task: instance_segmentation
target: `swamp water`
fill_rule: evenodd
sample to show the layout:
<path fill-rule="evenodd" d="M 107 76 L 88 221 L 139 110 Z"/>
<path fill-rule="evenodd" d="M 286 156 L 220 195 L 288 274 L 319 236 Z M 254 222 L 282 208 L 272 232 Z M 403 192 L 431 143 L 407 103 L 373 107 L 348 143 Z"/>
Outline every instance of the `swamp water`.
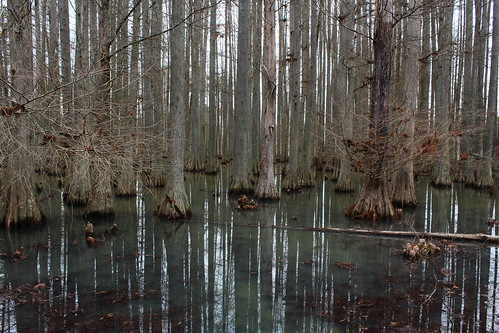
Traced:
<path fill-rule="evenodd" d="M 119 236 L 97 237 L 98 244 L 92 249 L 85 242 L 85 220 L 81 217 L 82 209 L 65 206 L 57 189 L 46 190 L 40 197 L 57 193 L 43 202 L 48 221 L 42 229 L 32 231 L 18 230 L 0 233 L 0 251 L 7 255 L 0 263 L 0 332 L 108 332 L 123 331 L 148 332 L 361 332 L 367 329 L 371 332 L 499 332 L 498 247 L 475 243 L 439 243 L 442 253 L 430 259 L 408 262 L 402 257 L 402 248 L 408 239 L 372 237 L 273 228 L 268 226 L 367 228 L 373 223 L 349 220 L 342 214 L 355 199 L 351 194 L 335 194 L 333 181 L 319 181 L 316 187 L 293 194 L 282 193 L 280 202 L 260 204 L 258 211 L 242 212 L 235 210 L 238 198 L 226 196 L 227 173 L 216 177 L 187 174 L 186 181 L 193 212 L 192 220 L 182 223 L 160 220 L 153 213 L 162 191 L 142 191 L 138 198 L 116 198 L 117 213 L 114 219 L 92 220 L 96 233 L 103 234 L 114 223 L 118 224 Z M 377 229 L 498 234 L 498 228 L 486 226 L 487 218 L 496 218 L 497 200 L 486 193 L 458 186 L 447 190 L 433 189 L 424 178 L 417 183 L 419 208 L 404 214 L 401 221 L 374 225 Z M 23 257 L 17 258 L 11 254 L 19 249 Z"/>

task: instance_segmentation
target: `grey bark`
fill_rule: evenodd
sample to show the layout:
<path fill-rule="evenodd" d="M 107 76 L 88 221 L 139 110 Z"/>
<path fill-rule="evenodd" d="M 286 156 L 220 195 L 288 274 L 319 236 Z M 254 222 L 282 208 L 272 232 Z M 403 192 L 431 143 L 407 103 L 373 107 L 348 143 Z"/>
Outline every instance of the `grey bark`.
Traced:
<path fill-rule="evenodd" d="M 239 4 L 238 29 L 237 73 L 235 97 L 235 116 L 236 126 L 235 139 L 234 164 L 231 179 L 229 186 L 229 192 L 236 193 L 253 192 L 254 188 L 251 181 L 252 171 L 251 126 L 251 117 L 256 115 L 251 114 L 250 103 L 250 52 L 251 48 L 249 44 L 250 40 L 250 0 L 241 0 Z"/>
<path fill-rule="evenodd" d="M 7 228 L 18 226 L 24 224 L 31 226 L 39 225 L 44 219 L 44 215 L 38 201 L 35 184 L 34 158 L 30 153 L 32 147 L 32 129 L 28 115 L 5 115 L 0 119 L 1 133 L 1 174 L 0 184 L 1 188 L 0 205 L 0 223 Z M 12 89 L 10 94 L 14 104 L 25 105 L 33 96 L 33 80 L 34 74 L 32 53 L 26 51 L 32 48 L 31 14 L 32 16 L 30 3 L 15 1 L 8 1 L 9 41 L 11 78 L 10 85 Z"/>
<path fill-rule="evenodd" d="M 208 125 L 206 161 L 206 173 L 210 173 L 213 174 L 218 172 L 218 166 L 216 156 L 216 118 L 217 106 L 216 93 L 217 89 L 216 64 L 216 53 L 217 49 L 216 44 L 217 37 L 216 16 L 216 0 L 211 0 L 212 7 L 210 10 L 210 35 L 209 39 L 210 45 L 210 60 L 209 75 L 210 79 L 209 94 Z"/>
<path fill-rule="evenodd" d="M 261 199 L 279 199 L 279 194 L 276 183 L 274 165 L 275 137 L 276 130 L 275 125 L 276 97 L 276 67 L 275 22 L 275 2 L 272 0 L 264 0 L 264 44 L 263 65 L 262 69 L 264 81 L 263 95 L 265 99 L 264 129 L 263 146 L 261 152 L 259 180 L 255 191 L 256 198 Z"/>
<path fill-rule="evenodd" d="M 453 4 L 446 0 L 439 1 L 438 16 L 439 24 L 437 33 L 438 43 L 438 52 L 435 58 L 434 88 L 435 98 L 435 122 L 436 130 L 442 133 L 448 132 L 449 124 L 449 118 L 452 110 L 450 100 L 452 52 L 452 28 Z M 440 143 L 438 147 L 438 156 L 434 171 L 434 184 L 438 186 L 451 186 L 452 183 L 450 175 L 450 156 L 449 141 L 444 138 Z"/>
<path fill-rule="evenodd" d="M 484 138 L 484 147 L 482 167 L 478 183 L 478 187 L 486 188 L 494 186 L 493 171 L 493 162 L 494 140 L 497 115 L 498 68 L 499 62 L 499 0 L 494 0 L 493 5 L 493 23 L 492 34 L 491 57 L 491 61 L 487 109 L 486 128 Z"/>
<path fill-rule="evenodd" d="M 185 79 L 185 64 L 186 30 L 185 25 L 181 22 L 185 17 L 185 0 L 172 0 L 171 26 L 177 26 L 171 31 L 170 38 L 171 56 L 170 54 L 171 74 L 170 101 L 170 114 L 169 121 L 171 125 L 168 132 L 167 173 L 165 188 L 165 192 L 162 199 L 157 208 L 157 216 L 171 219 L 188 219 L 191 215 L 191 208 L 188 196 L 185 190 L 184 177 L 185 122 L 185 114 L 186 104 L 184 99 Z"/>
<path fill-rule="evenodd" d="M 298 167 L 299 142 L 300 140 L 299 135 L 294 135 L 291 133 L 300 133 L 301 126 L 300 116 L 301 112 L 302 102 L 300 87 L 301 53 L 301 3 L 293 0 L 290 4 L 290 50 L 289 59 L 290 63 L 289 74 L 289 88 L 290 120 L 289 155 L 289 161 L 285 177 L 282 183 L 282 188 L 288 191 L 295 191 L 300 189 L 301 182 Z"/>

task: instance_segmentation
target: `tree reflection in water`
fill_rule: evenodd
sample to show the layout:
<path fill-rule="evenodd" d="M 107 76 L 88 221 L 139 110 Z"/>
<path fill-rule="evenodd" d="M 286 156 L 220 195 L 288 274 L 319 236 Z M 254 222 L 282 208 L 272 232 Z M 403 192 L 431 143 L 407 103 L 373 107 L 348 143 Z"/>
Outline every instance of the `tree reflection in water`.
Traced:
<path fill-rule="evenodd" d="M 1 250 L 6 256 L 0 263 L 0 280 L 3 286 L 0 302 L 2 332 L 79 331 L 270 332 L 306 332 L 361 331 L 367 328 L 372 331 L 493 332 L 498 330 L 498 248 L 480 244 L 439 244 L 445 250 L 438 257 L 414 262 L 404 261 L 400 251 L 407 240 L 323 233 L 275 228 L 276 226 L 365 228 L 362 222 L 347 220 L 342 213 L 353 199 L 349 194 L 336 194 L 330 181 L 319 182 L 316 188 L 283 196 L 280 202 L 260 203 L 260 210 L 253 212 L 239 212 L 233 209 L 237 199 L 225 196 L 226 175 L 216 177 L 188 175 L 188 190 L 194 214 L 193 220 L 183 223 L 158 220 L 153 213 L 160 192 L 140 190 L 137 198 L 118 199 L 116 219 L 93 221 L 96 233 L 103 234 L 114 223 L 119 224 L 119 236 L 97 236 L 97 247 L 89 248 L 85 242 L 83 221 L 80 208 L 65 206 L 57 195 L 44 204 L 50 220 L 44 228 L 28 232 L 21 230 L 2 233 Z M 468 188 L 436 189 L 421 180 L 418 186 L 419 208 L 406 214 L 400 222 L 379 224 L 374 227 L 396 230 L 417 230 L 449 232 L 480 232 L 498 234 L 497 227 L 488 227 L 484 222 L 496 214 L 496 199 Z M 7 254 L 20 249 L 27 258 L 17 261 Z"/>

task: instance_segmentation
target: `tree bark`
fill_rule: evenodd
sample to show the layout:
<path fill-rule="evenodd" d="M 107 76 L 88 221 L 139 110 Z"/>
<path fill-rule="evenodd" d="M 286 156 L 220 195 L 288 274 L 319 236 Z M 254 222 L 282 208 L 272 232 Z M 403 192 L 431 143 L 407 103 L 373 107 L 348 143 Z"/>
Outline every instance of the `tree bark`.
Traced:
<path fill-rule="evenodd" d="M 434 179 L 433 181 L 436 186 L 442 186 L 446 187 L 451 186 L 452 182 L 450 174 L 450 159 L 449 140 L 445 137 L 449 128 L 449 119 L 451 111 L 450 94 L 450 88 L 452 53 L 452 27 L 453 5 L 446 0 L 440 0 L 438 11 L 438 18 L 439 22 L 437 35 L 438 41 L 438 51 L 435 60 L 434 86 L 435 100 L 435 121 L 436 131 L 443 134 L 444 138 L 440 143 L 438 147 L 438 158 L 434 167 Z"/>
<path fill-rule="evenodd" d="M 301 52 L 301 3 L 293 0 L 290 4 L 290 50 L 289 59 L 290 63 L 289 74 L 289 94 L 290 114 L 289 118 L 290 122 L 289 153 L 289 161 L 285 176 L 282 183 L 282 188 L 288 191 L 295 191 L 300 189 L 301 183 L 299 172 L 299 148 L 300 136 L 292 133 L 300 133 L 301 126 L 301 122 L 300 118 L 302 103 L 300 88 Z"/>
<path fill-rule="evenodd" d="M 216 63 L 216 42 L 217 38 L 216 17 L 216 0 L 211 0 L 210 19 L 210 33 L 209 37 L 210 45 L 210 60 L 209 75 L 210 79 L 209 92 L 208 127 L 206 160 L 206 173 L 211 174 L 217 173 L 219 169 L 216 157 L 216 117 L 217 107 L 216 94 L 217 90 Z M 229 39 L 229 36 L 225 37 Z"/>
<path fill-rule="evenodd" d="M 167 173 L 165 191 L 163 198 L 157 208 L 157 216 L 171 219 L 188 219 L 192 215 L 189 199 L 185 190 L 184 177 L 185 122 L 185 112 L 186 104 L 184 99 L 185 77 L 185 36 L 186 32 L 185 25 L 181 22 L 185 17 L 185 0 L 173 0 L 172 5 L 171 26 L 175 26 L 170 35 L 171 57 L 170 119 L 169 117 L 170 126 L 168 139 L 169 143 L 167 157 Z"/>
<path fill-rule="evenodd" d="M 234 163 L 231 180 L 229 186 L 229 193 L 242 193 L 253 192 L 254 188 L 251 181 L 252 173 L 252 157 L 251 136 L 250 132 L 251 126 L 251 116 L 256 116 L 251 113 L 250 106 L 250 89 L 249 85 L 250 79 L 250 49 L 249 40 L 250 18 L 250 0 L 241 0 L 239 4 L 238 33 L 237 79 L 236 85 L 235 104 L 235 113 L 236 127 L 235 140 Z"/>
<path fill-rule="evenodd" d="M 261 151 L 260 168 L 260 173 L 255 195 L 257 199 L 279 199 L 280 196 L 276 184 L 274 167 L 275 135 L 276 132 L 275 127 L 276 89 L 276 67 L 275 34 L 275 7 L 274 0 L 264 0 L 264 43 L 263 66 L 264 88 L 263 92 L 265 100 L 265 112 L 263 146 Z"/>
<path fill-rule="evenodd" d="M 418 59 L 420 52 L 419 44 L 420 42 L 420 29 L 421 23 L 419 10 L 412 15 L 406 18 L 401 54 L 403 58 L 402 61 L 401 76 L 402 80 L 399 84 L 403 87 L 400 93 L 400 108 L 398 108 L 403 114 L 399 129 L 401 136 L 406 139 L 401 143 L 406 152 L 401 152 L 400 157 L 405 160 L 400 169 L 396 171 L 394 178 L 391 183 L 391 189 L 390 194 L 392 202 L 398 206 L 415 206 L 417 203 L 414 180 L 414 164 L 413 160 L 414 156 L 412 152 L 414 144 L 416 113 L 417 115 L 418 91 L 418 81 L 413 78 L 413 73 L 417 73 L 419 69 L 419 63 Z M 413 0 L 409 0 L 407 4 L 407 8 L 417 8 L 417 3 Z"/>
<path fill-rule="evenodd" d="M 366 155 L 366 179 L 358 198 L 345 214 L 357 218 L 370 220 L 383 219 L 393 219 L 398 217 L 398 213 L 394 208 L 388 194 L 388 185 L 386 171 L 386 143 L 389 133 L 389 126 L 388 122 L 390 97 L 391 59 L 392 21 L 392 0 L 377 1 L 373 44 L 374 54 L 374 79 L 372 89 L 372 97 L 370 113 L 370 126 L 369 130 L 370 148 Z"/>
<path fill-rule="evenodd" d="M 27 115 L 22 115 L 5 116 L 0 119 L 1 133 L 0 151 L 2 158 L 2 163 L 0 184 L 1 188 L 0 205 L 0 223 L 7 228 L 23 225 L 33 226 L 40 225 L 44 219 L 44 215 L 38 201 L 35 183 L 35 162 L 31 153 L 33 132 Z M 27 2 L 13 1 L 8 1 L 8 14 L 11 81 L 9 85 L 11 89 L 10 95 L 14 103 L 23 105 L 31 99 L 33 92 L 33 62 L 32 53 L 27 51 L 32 49 L 31 20 L 31 4 Z"/>
<path fill-rule="evenodd" d="M 499 48 L 499 0 L 494 0 L 493 5 L 493 21 L 492 36 L 491 57 L 491 61 L 489 85 L 487 109 L 486 129 L 484 137 L 484 147 L 482 168 L 479 179 L 478 184 L 479 187 L 486 188 L 494 186 L 493 171 L 493 164 L 494 138 L 497 116 L 497 102 L 498 80 Z"/>
<path fill-rule="evenodd" d="M 109 0 L 102 0 L 99 13 L 99 30 L 98 57 L 99 71 L 97 77 L 98 82 L 96 88 L 92 129 L 95 134 L 95 138 L 91 140 L 88 149 L 90 153 L 90 178 L 92 186 L 84 211 L 87 216 L 103 216 L 114 215 L 114 196 L 111 184 L 111 158 L 102 152 L 109 152 L 111 136 L 110 125 L 110 93 L 111 89 L 110 80 L 110 47 L 111 43 L 110 34 L 110 25 Z"/>

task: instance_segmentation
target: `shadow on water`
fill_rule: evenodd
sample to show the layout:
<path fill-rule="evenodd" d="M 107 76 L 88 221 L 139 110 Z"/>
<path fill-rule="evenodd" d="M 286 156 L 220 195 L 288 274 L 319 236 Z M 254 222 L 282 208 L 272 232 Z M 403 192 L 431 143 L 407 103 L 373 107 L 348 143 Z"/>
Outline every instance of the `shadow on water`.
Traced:
<path fill-rule="evenodd" d="M 481 244 L 440 244 L 443 250 L 438 257 L 411 262 L 405 261 L 400 251 L 407 240 L 280 229 L 273 226 L 366 228 L 366 223 L 347 219 L 343 213 L 355 198 L 348 194 L 336 194 L 332 181 L 320 181 L 315 188 L 292 194 L 284 194 L 279 202 L 261 203 L 259 211 L 241 212 L 234 209 L 237 199 L 226 195 L 227 173 L 218 176 L 186 175 L 193 213 L 193 220 L 185 222 L 160 221 L 153 214 L 161 190 L 142 191 L 137 198 L 117 198 L 117 216 L 111 220 L 94 220 L 97 245 L 90 248 L 86 243 L 81 208 L 64 206 L 59 194 L 44 202 L 48 222 L 44 228 L 30 232 L 21 230 L 1 233 L 0 281 L 2 286 L 0 298 L 1 332 L 111 331 L 240 332 L 344 332 L 369 330 L 379 332 L 498 332 L 498 248 Z M 486 194 L 458 186 L 446 190 L 434 189 L 425 179 L 418 182 L 418 208 L 406 213 L 401 221 L 370 226 L 381 229 L 498 234 L 497 227 L 488 227 L 485 223 L 489 217 L 496 218 L 497 201 Z M 121 232 L 116 237 L 105 234 L 114 222 Z"/>

